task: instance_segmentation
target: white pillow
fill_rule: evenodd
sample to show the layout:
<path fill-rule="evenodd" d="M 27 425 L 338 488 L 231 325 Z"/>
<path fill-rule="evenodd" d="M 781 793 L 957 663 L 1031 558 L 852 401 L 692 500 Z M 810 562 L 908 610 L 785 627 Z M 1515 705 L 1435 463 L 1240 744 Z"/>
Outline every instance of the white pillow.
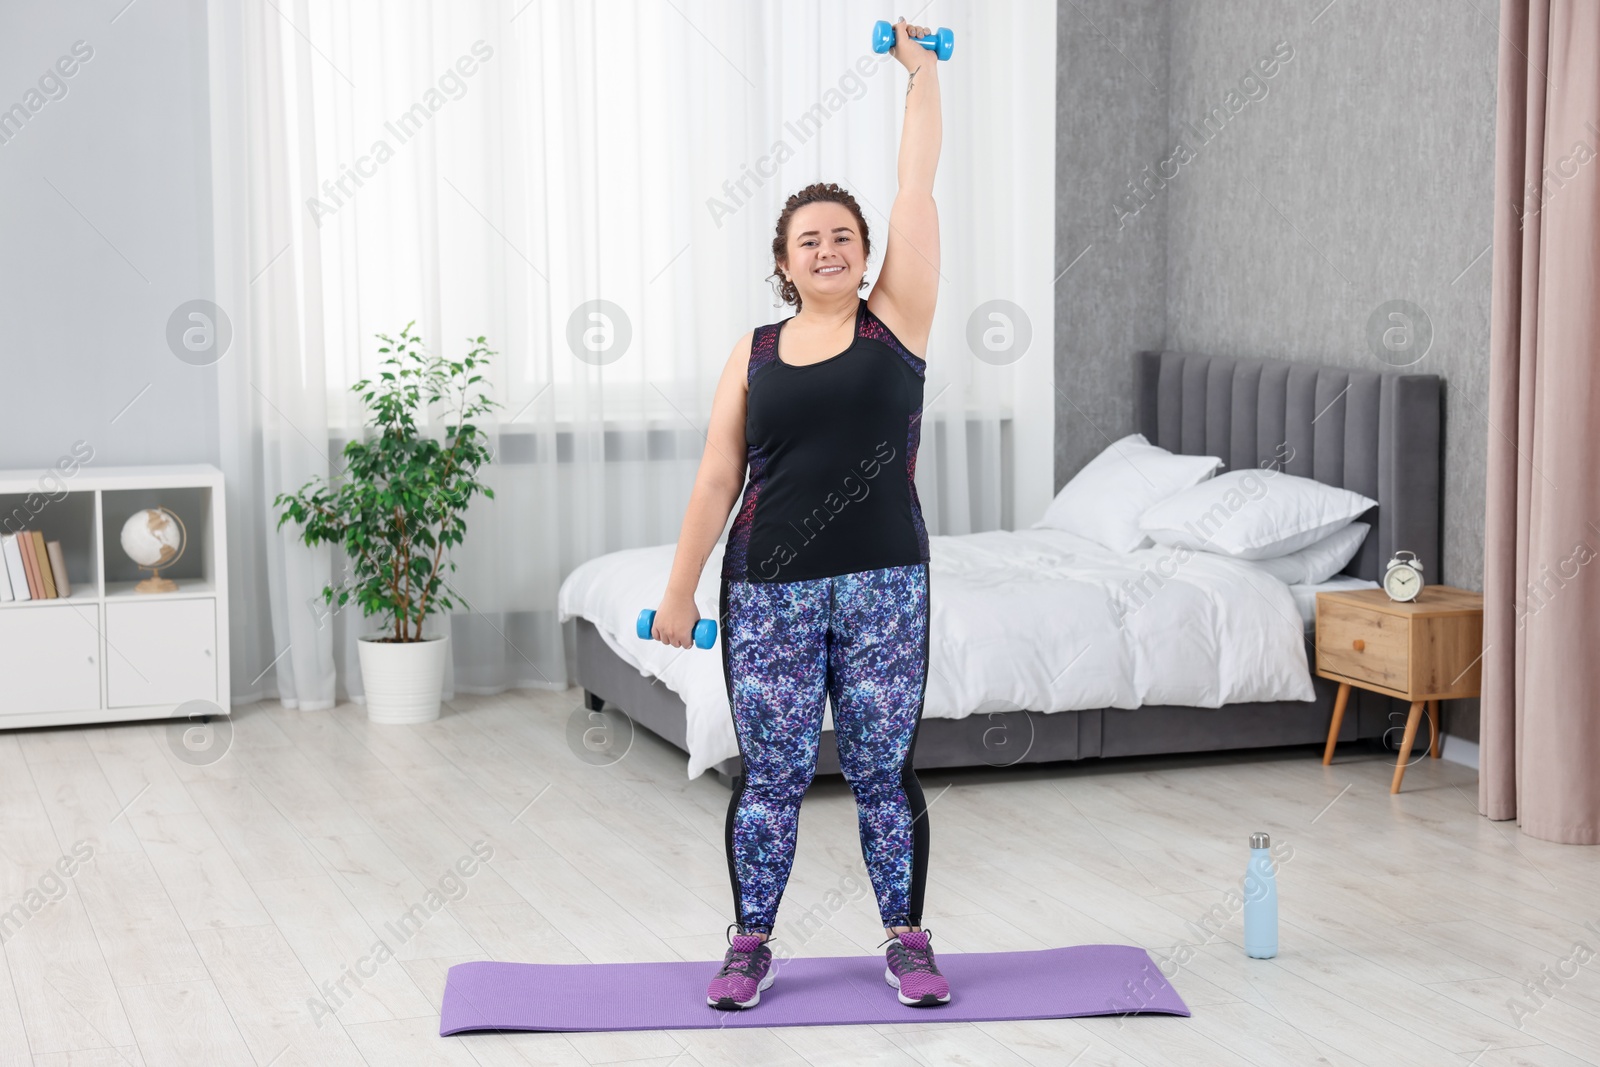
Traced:
<path fill-rule="evenodd" d="M 1352 522 L 1377 502 L 1352 491 L 1270 469 L 1228 471 L 1156 503 L 1142 514 L 1138 528 L 1159 544 L 1178 545 L 1243 559 L 1256 560 L 1280 557 L 1310 546 Z"/>
<path fill-rule="evenodd" d="M 1139 526 L 1139 517 L 1151 506 L 1208 478 L 1223 463 L 1219 457 L 1177 455 L 1149 443 L 1142 434 L 1132 434 L 1113 443 L 1083 467 L 1060 491 L 1033 528 L 1055 528 L 1082 536 L 1116 552 L 1131 552 L 1149 544 Z"/>
<path fill-rule="evenodd" d="M 1255 566 L 1289 585 L 1316 585 L 1326 582 L 1338 574 L 1358 552 L 1369 529 L 1366 523 L 1353 522 L 1308 547 L 1281 557 L 1253 561 Z"/>

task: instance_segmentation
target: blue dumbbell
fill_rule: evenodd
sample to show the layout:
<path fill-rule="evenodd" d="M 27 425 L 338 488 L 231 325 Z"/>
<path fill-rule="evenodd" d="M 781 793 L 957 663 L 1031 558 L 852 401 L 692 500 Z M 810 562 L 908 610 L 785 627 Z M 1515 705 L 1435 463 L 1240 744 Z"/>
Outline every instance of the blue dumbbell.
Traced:
<path fill-rule="evenodd" d="M 941 27 L 930 36 L 910 39 L 915 43 L 934 52 L 938 60 L 944 61 L 949 59 L 953 50 L 953 34 L 951 30 Z M 889 52 L 895 44 L 895 36 L 894 25 L 887 21 L 880 20 L 873 26 L 872 45 L 873 52 L 881 54 Z"/>
<path fill-rule="evenodd" d="M 693 631 L 694 644 L 701 649 L 710 649 L 715 642 L 717 631 L 717 622 L 711 619 L 700 619 L 696 624 Z M 636 631 L 641 639 L 650 640 L 653 636 L 653 625 L 656 614 L 655 609 L 643 609 L 638 617 Z"/>

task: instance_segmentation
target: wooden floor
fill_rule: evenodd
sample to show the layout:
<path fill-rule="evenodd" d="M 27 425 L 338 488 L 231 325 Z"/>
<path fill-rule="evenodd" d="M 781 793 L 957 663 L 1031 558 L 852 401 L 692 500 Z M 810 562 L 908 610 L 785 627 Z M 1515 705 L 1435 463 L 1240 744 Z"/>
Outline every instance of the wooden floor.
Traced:
<path fill-rule="evenodd" d="M 0 733 L 0 1065 L 666 1064 L 1297 1065 L 1579 1065 L 1600 1061 L 1600 957 L 1573 956 L 1576 941 L 1600 950 L 1600 850 L 1545 844 L 1477 816 L 1475 772 L 1426 758 L 1409 769 L 1402 795 L 1388 794 L 1391 762 L 1355 748 L 1323 768 L 1313 748 L 1250 755 L 1097 762 L 1020 770 L 924 774 L 933 835 L 926 918 L 943 953 L 1117 942 L 1186 960 L 1172 979 L 1194 1017 L 1115 1017 L 1018 1023 L 437 1037 L 438 1008 L 447 967 L 471 959 L 538 961 L 720 960 L 731 905 L 722 837 L 728 791 L 709 777 L 686 781 L 683 756 L 643 731 L 609 767 L 584 762 L 579 691 L 460 698 L 433 725 L 371 728 L 358 707 L 299 713 L 264 704 L 242 709 L 209 751 L 194 754 L 168 726 L 134 725 Z M 881 937 L 858 848 L 852 799 L 841 779 L 817 782 L 803 810 L 799 855 L 778 922 L 797 954 L 873 953 Z M 1280 867 L 1281 955 L 1267 962 L 1243 956 L 1240 915 L 1225 902 L 1243 878 L 1249 833 L 1260 829 L 1294 850 Z M 398 948 L 394 960 L 363 962 L 381 934 Z M 428 914 L 429 887 L 455 899 Z M 423 920 L 392 933 L 416 903 Z"/>

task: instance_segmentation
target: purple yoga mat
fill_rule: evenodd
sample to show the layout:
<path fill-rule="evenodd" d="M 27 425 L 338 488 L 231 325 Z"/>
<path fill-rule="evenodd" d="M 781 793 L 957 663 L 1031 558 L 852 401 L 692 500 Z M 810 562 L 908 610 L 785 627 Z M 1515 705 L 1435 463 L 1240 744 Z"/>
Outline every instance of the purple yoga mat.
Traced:
<path fill-rule="evenodd" d="M 475 1030 L 595 1031 L 865 1024 L 889 1022 L 1015 1020 L 1134 1013 L 1191 1014 L 1144 949 L 1120 945 L 1084 945 L 1036 951 L 939 955 L 937 962 L 953 988 L 949 1003 L 917 1009 L 903 1005 L 885 980 L 883 956 L 780 959 L 775 982 L 754 1009 L 726 1012 L 706 1005 L 706 988 L 719 962 L 562 965 L 472 962 L 450 967 L 441 1012 L 440 1036 Z"/>

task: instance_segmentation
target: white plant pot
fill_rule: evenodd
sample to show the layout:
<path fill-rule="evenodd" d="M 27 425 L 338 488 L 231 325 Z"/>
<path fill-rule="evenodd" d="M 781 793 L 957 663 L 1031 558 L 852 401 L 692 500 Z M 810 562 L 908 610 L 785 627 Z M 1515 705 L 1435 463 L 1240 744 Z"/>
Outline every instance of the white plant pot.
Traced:
<path fill-rule="evenodd" d="M 448 636 L 429 637 L 419 642 L 389 642 L 382 640 L 386 635 L 371 635 L 358 639 L 358 652 L 369 722 L 393 726 L 436 721 L 440 713 L 444 673 L 449 647 Z"/>

